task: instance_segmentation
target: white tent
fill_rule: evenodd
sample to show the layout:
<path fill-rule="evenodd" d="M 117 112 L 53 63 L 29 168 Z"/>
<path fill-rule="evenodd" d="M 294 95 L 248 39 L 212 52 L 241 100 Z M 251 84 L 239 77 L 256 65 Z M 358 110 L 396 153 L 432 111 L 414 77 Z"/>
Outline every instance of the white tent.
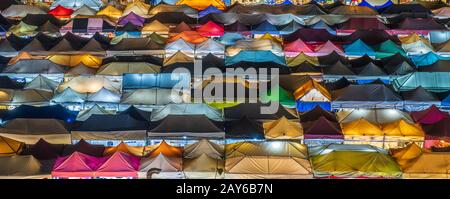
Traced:
<path fill-rule="evenodd" d="M 59 84 L 59 82 L 52 80 L 41 75 L 36 76 L 33 80 L 29 82 L 25 85 L 24 89 L 33 89 L 46 91 L 53 92 Z"/>
<path fill-rule="evenodd" d="M 75 10 L 76 10 L 84 6 L 85 5 L 95 10 L 99 10 L 103 5 L 103 4 L 102 0 L 55 0 L 50 7 L 50 9 L 53 9 L 57 7 L 57 6 L 61 6 Z"/>
<path fill-rule="evenodd" d="M 110 103 L 118 103 L 120 102 L 121 94 L 107 89 L 105 88 L 103 88 L 98 91 L 94 93 L 90 94 L 88 94 L 86 100 L 87 102 Z"/>
<path fill-rule="evenodd" d="M 202 57 L 207 55 L 210 53 L 216 55 L 223 55 L 225 51 L 225 46 L 222 44 L 212 39 L 209 39 L 204 42 L 199 44 L 197 44 L 195 51 L 196 56 L 200 56 Z"/>
<path fill-rule="evenodd" d="M 69 79 L 68 79 L 61 84 L 60 85 L 57 90 L 58 92 L 62 92 L 64 90 L 69 87 L 73 89 L 75 91 L 79 93 L 95 93 L 102 89 L 103 88 L 119 93 L 121 89 L 121 83 L 116 81 L 112 81 L 107 78 L 100 76 L 81 76 Z"/>
<path fill-rule="evenodd" d="M 115 114 L 115 111 L 111 110 L 107 110 L 96 104 L 90 108 L 79 112 L 76 119 L 78 121 L 84 121 L 88 119 L 91 115 L 111 115 Z"/>
<path fill-rule="evenodd" d="M 69 87 L 66 88 L 66 89 L 59 93 L 56 93 L 53 97 L 51 101 L 57 103 L 84 103 L 86 99 L 87 94 L 79 93 Z"/>
<path fill-rule="evenodd" d="M 372 123 L 379 124 L 391 123 L 397 121 L 401 119 L 413 124 L 413 121 L 409 114 L 400 110 L 396 109 L 342 109 L 336 113 L 339 122 L 342 123 L 351 122 L 363 118 L 368 121 Z"/>
<path fill-rule="evenodd" d="M 183 101 L 182 96 L 181 96 L 177 93 L 173 93 L 172 89 L 153 88 L 151 89 L 137 89 L 129 92 L 125 92 L 122 97 L 121 102 L 122 103 L 126 104 L 141 105 L 163 105 L 173 103 L 182 103 Z"/>
<path fill-rule="evenodd" d="M 183 178 L 181 171 L 182 169 L 182 155 L 183 151 L 182 148 L 171 146 L 164 141 L 162 141 L 159 145 L 154 148 L 146 157 L 142 159 L 140 165 L 139 174 L 140 178 L 145 178 L 148 172 L 154 169 L 159 169 L 160 171 L 159 173 L 152 176 L 154 178 Z"/>
<path fill-rule="evenodd" d="M 186 55 L 193 57 L 193 56 L 195 52 L 195 44 L 194 44 L 187 42 L 181 38 L 180 38 L 166 45 L 165 49 L 167 58 L 168 57 L 171 56 L 179 51 Z"/>
<path fill-rule="evenodd" d="M 217 109 L 215 109 L 203 103 L 187 103 L 185 104 L 169 104 L 161 108 L 157 109 L 153 111 L 151 117 L 151 121 L 158 121 L 164 119 L 166 116 L 171 115 L 204 115 L 208 117 L 209 119 L 217 121 L 222 121 L 223 119 L 221 111 Z"/>
<path fill-rule="evenodd" d="M 224 174 L 224 146 L 216 144 L 205 139 L 203 139 L 198 142 L 186 146 L 184 151 L 183 158 L 183 171 L 186 178 L 190 179 L 194 178 L 207 179 L 212 179 L 223 178 Z"/>
<path fill-rule="evenodd" d="M 1 15 L 2 15 L 6 18 L 22 18 L 29 14 L 48 14 L 37 6 L 27 5 L 10 5 L 6 10 L 2 11 Z"/>

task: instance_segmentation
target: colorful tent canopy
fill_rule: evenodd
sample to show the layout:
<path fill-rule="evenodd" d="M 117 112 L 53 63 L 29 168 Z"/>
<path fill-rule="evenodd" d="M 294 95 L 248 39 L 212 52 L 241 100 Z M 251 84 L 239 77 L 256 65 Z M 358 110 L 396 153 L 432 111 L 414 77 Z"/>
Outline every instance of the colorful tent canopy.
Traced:
<path fill-rule="evenodd" d="M 209 119 L 217 121 L 222 121 L 223 119 L 221 114 L 219 110 L 213 108 L 205 104 L 169 104 L 161 108 L 156 109 L 152 112 L 151 119 L 153 121 L 158 121 L 163 119 L 171 115 L 204 115 L 208 117 Z"/>
<path fill-rule="evenodd" d="M 215 176 L 219 169 L 224 169 L 224 145 L 219 145 L 205 139 L 203 139 L 197 142 L 186 146 L 184 150 L 183 157 L 183 170 L 188 177 L 189 178 L 199 178 L 197 177 L 206 178 L 202 176 L 206 175 L 208 176 L 210 175 Z M 212 174 L 206 174 L 203 172 L 208 172 Z"/>
<path fill-rule="evenodd" d="M 6 18 L 22 18 L 26 16 L 28 14 L 46 14 L 46 12 L 39 8 L 40 7 L 29 5 L 11 5 L 6 9 L 1 12 L 1 15 Z"/>
<path fill-rule="evenodd" d="M 446 79 L 450 78 L 450 73 L 444 72 L 414 72 L 409 74 L 395 78 L 392 83 L 396 90 L 403 91 L 410 90 L 421 86 L 429 91 L 441 92 L 450 90 L 450 82 L 446 81 Z"/>
<path fill-rule="evenodd" d="M 200 35 L 208 37 L 217 36 L 221 36 L 224 34 L 224 30 L 223 26 L 217 24 L 212 21 L 208 21 L 207 23 L 202 25 L 198 28 L 197 27 L 197 31 Z"/>
<path fill-rule="evenodd" d="M 182 103 L 183 101 L 182 97 L 181 95 L 177 93 L 173 93 L 171 89 L 157 88 L 152 88 L 150 89 L 138 89 L 131 91 L 123 93 L 120 102 L 124 104 L 137 105 L 164 105 L 172 103 Z"/>
<path fill-rule="evenodd" d="M 123 14 L 124 13 L 120 10 L 111 5 L 108 5 L 108 6 L 100 10 L 96 15 L 105 16 L 109 17 L 113 19 L 119 19 Z"/>
<path fill-rule="evenodd" d="M 280 119 L 263 123 L 264 131 L 264 132 L 266 139 L 297 139 L 302 137 L 303 135 L 303 131 L 299 122 L 290 121 L 285 117 L 281 117 Z"/>
<path fill-rule="evenodd" d="M 168 35 L 169 33 L 169 27 L 163 24 L 157 20 L 153 20 L 153 21 L 149 23 L 144 25 L 141 31 L 142 31 L 143 34 L 150 34 L 155 33 L 161 35 Z"/>
<path fill-rule="evenodd" d="M 292 56 L 290 57 L 297 56 L 303 54 L 303 56 L 306 55 L 313 55 L 314 53 L 314 51 L 304 42 L 300 39 L 298 39 L 294 41 L 289 43 L 284 44 L 284 51 L 287 57 L 288 56 Z"/>
<path fill-rule="evenodd" d="M 64 144 L 53 144 L 49 143 L 43 139 L 39 139 L 35 144 L 30 145 L 22 150 L 21 155 L 32 155 L 39 160 L 52 160 L 57 158 L 57 157 L 62 155 L 64 148 Z"/>
<path fill-rule="evenodd" d="M 258 122 L 254 120 L 249 119 L 245 116 L 239 119 L 238 119 L 226 121 L 225 124 L 226 139 L 228 140 L 232 139 L 241 140 L 263 140 L 264 138 L 264 130 L 261 122 Z"/>
<path fill-rule="evenodd" d="M 332 145 L 318 146 L 310 148 L 310 158 L 312 165 L 314 177 L 323 178 L 399 178 L 402 174 L 401 169 L 397 164 L 394 159 L 381 149 L 368 145 L 342 145 L 330 144 Z"/>
<path fill-rule="evenodd" d="M 92 178 L 95 176 L 95 172 L 102 163 L 102 159 L 77 152 L 75 152 L 70 155 L 62 157 L 58 157 L 55 161 L 52 172 L 51 173 L 52 177 L 61 178 Z"/>
<path fill-rule="evenodd" d="M 74 18 L 79 16 L 80 17 L 91 16 L 95 16 L 97 12 L 98 11 L 94 9 L 89 7 L 90 6 L 83 5 L 83 6 L 77 9 L 72 13 L 71 18 Z"/>
<path fill-rule="evenodd" d="M 386 8 L 394 4 L 391 0 L 362 0 L 361 3 L 358 4 L 358 6 L 365 6 L 373 9 L 378 11 L 379 10 Z"/>
<path fill-rule="evenodd" d="M 183 149 L 178 147 L 171 146 L 164 141 L 162 141 L 159 145 L 152 150 L 146 157 L 141 160 L 139 171 L 142 172 L 147 172 L 153 168 L 161 169 L 162 172 L 174 172 L 182 170 L 182 159 Z"/>
<path fill-rule="evenodd" d="M 139 157 L 144 155 L 144 153 L 145 147 L 137 146 L 131 146 L 123 142 L 119 142 L 121 143 L 113 147 L 106 147 L 104 153 L 104 155 L 108 156 L 114 154 L 118 152 L 122 152 L 123 153 L 128 154 Z"/>
<path fill-rule="evenodd" d="M 71 67 L 76 66 L 80 64 L 82 64 L 89 67 L 96 68 L 100 66 L 102 62 L 102 59 L 98 57 L 92 55 L 84 54 L 86 55 L 81 54 L 83 55 L 52 55 L 47 57 L 49 60 L 57 64 Z"/>
<path fill-rule="evenodd" d="M 428 108 L 424 110 L 420 111 L 411 112 L 411 116 L 414 120 L 416 122 L 422 124 L 433 124 L 445 118 L 450 118 L 450 115 L 446 112 L 444 112 L 440 110 L 434 105 L 433 105 Z"/>
<path fill-rule="evenodd" d="M 181 0 L 177 2 L 176 5 L 187 5 L 198 10 L 204 10 L 210 6 L 213 6 L 220 10 L 225 10 L 226 8 L 226 6 L 222 0 L 201 0 L 203 1 L 197 0 Z"/>
<path fill-rule="evenodd" d="M 54 1 L 50 7 L 52 9 L 58 6 L 63 6 L 67 8 L 74 9 L 74 10 L 84 7 L 82 6 L 86 6 L 93 9 L 98 10 L 102 7 L 104 3 L 100 0 L 56 0 L 58 1 Z"/>
<path fill-rule="evenodd" d="M 0 136 L 0 157 L 5 156 L 10 156 L 21 153 L 22 149 L 25 145 L 25 143 L 12 139 L 6 137 Z"/>
<path fill-rule="evenodd" d="M 362 41 L 362 40 L 359 39 L 357 40 L 351 44 L 344 46 L 344 51 L 346 55 L 353 56 L 361 56 L 366 55 L 371 56 L 375 56 L 375 51 L 369 46 Z"/>
<path fill-rule="evenodd" d="M 375 124 L 380 124 L 391 123 L 399 120 L 403 120 L 413 124 L 413 121 L 407 113 L 397 109 L 345 109 L 337 112 L 336 115 L 339 122 L 343 123 L 350 122 L 363 118 L 368 121 Z"/>
<path fill-rule="evenodd" d="M 159 73 L 161 68 L 161 67 L 156 65 L 145 62 L 111 62 L 102 66 L 98 69 L 96 74 L 99 75 L 121 76 L 126 73 L 136 74 L 151 73 Z"/>
<path fill-rule="evenodd" d="M 284 106 L 291 107 L 295 106 L 295 100 L 294 96 L 283 88 L 279 86 L 276 86 L 272 88 L 265 93 L 261 94 L 260 98 L 262 102 L 269 102 L 271 101 L 278 102 Z"/>
<path fill-rule="evenodd" d="M 125 153 L 118 151 L 107 157 L 105 161 L 99 166 L 95 173 L 95 177 L 110 177 L 121 178 L 119 177 L 128 178 L 138 178 L 138 171 L 140 164 L 140 160 L 138 157 Z"/>
<path fill-rule="evenodd" d="M 147 16 L 149 13 L 150 7 L 151 6 L 141 1 L 135 1 L 127 5 L 123 11 L 122 16 L 124 16 L 129 14 L 132 12 L 136 14 L 136 15 L 143 16 Z"/>
<path fill-rule="evenodd" d="M 240 142 L 232 144 L 227 144 L 225 148 L 226 156 L 225 166 L 226 178 L 246 178 L 250 177 L 267 178 L 311 178 L 311 169 L 309 161 L 307 159 L 307 150 L 306 146 L 294 142 L 282 141 L 268 141 L 266 142 Z"/>
<path fill-rule="evenodd" d="M 198 17 L 201 18 L 210 14 L 215 13 L 223 13 L 223 11 L 214 6 L 211 5 L 209 6 L 201 11 L 201 12 L 198 13 Z"/>
<path fill-rule="evenodd" d="M 331 11 L 331 14 L 342 15 L 378 15 L 378 13 L 374 10 L 368 7 L 356 6 L 339 6 Z"/>
<path fill-rule="evenodd" d="M 425 132 L 425 143 L 424 148 L 428 149 L 438 144 L 435 143 L 444 142 L 448 142 L 450 139 L 450 128 L 449 121 L 450 123 L 450 118 L 446 117 L 446 118 L 442 119 L 435 123 L 431 124 L 426 124 L 422 126 Z"/>
<path fill-rule="evenodd" d="M 70 87 L 70 88 L 79 93 L 95 93 L 104 88 L 119 93 L 120 89 L 121 86 L 119 82 L 113 81 L 104 77 L 98 76 L 94 76 L 90 77 L 78 76 L 80 77 L 75 77 L 59 85 L 57 91 L 60 92 L 64 91 L 65 89 Z"/>
<path fill-rule="evenodd" d="M 35 106 L 44 105 L 48 105 L 48 100 L 52 97 L 53 93 L 48 91 L 38 90 L 33 89 L 27 90 L 18 90 L 4 89 L 0 89 L 0 104 L 8 106 L 30 105 L 37 105 Z"/>
<path fill-rule="evenodd" d="M 278 56 L 274 54 L 270 51 L 260 51 L 244 50 L 246 51 L 241 51 L 236 55 L 231 57 L 227 56 L 225 60 L 225 65 L 230 65 L 235 64 L 242 61 L 255 62 L 273 62 L 278 64 L 285 65 L 285 61 L 283 57 Z"/>
<path fill-rule="evenodd" d="M 142 27 L 144 24 L 145 20 L 146 19 L 138 15 L 133 12 L 130 12 L 130 13 L 124 16 L 119 19 L 118 24 L 119 25 L 123 26 L 129 23 L 133 24 L 134 25 Z"/>
<path fill-rule="evenodd" d="M 73 12 L 73 10 L 69 8 L 66 8 L 60 5 L 57 6 L 48 12 L 49 14 L 53 15 L 57 18 L 70 18 Z"/>

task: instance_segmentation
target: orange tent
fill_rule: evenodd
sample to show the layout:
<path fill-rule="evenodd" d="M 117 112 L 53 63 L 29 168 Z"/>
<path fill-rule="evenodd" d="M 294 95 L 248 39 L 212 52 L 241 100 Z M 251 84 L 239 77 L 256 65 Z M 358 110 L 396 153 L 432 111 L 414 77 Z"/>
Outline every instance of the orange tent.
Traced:
<path fill-rule="evenodd" d="M 187 42 L 194 44 L 198 44 L 202 43 L 207 40 L 208 40 L 208 38 L 201 35 L 198 32 L 194 31 L 185 31 L 183 32 L 178 34 L 172 37 L 168 40 L 168 44 L 169 43 L 173 42 L 181 38 Z"/>
<path fill-rule="evenodd" d="M 164 155 L 166 157 L 182 157 L 183 151 L 183 149 L 181 148 L 172 146 L 168 144 L 163 140 L 159 145 L 148 154 L 149 155 L 147 156 L 152 158 L 157 156 L 160 154 Z"/>
<path fill-rule="evenodd" d="M 115 153 L 119 151 L 124 153 L 136 156 L 143 156 L 145 147 L 139 147 L 127 145 L 126 143 L 122 142 L 120 144 L 114 147 L 106 147 L 104 151 L 104 155 L 107 156 Z"/>
<path fill-rule="evenodd" d="M 226 7 L 225 3 L 221 0 L 181 0 L 177 2 L 176 5 L 187 5 L 198 10 L 203 10 L 210 6 L 213 6 L 220 10 L 225 10 L 226 8 Z"/>

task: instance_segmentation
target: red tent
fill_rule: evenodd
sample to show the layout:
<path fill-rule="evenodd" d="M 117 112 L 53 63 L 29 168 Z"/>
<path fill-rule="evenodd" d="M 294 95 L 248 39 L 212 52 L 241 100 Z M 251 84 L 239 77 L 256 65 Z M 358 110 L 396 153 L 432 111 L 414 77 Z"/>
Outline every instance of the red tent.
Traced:
<path fill-rule="evenodd" d="M 117 151 L 106 159 L 103 163 L 98 169 L 95 175 L 97 177 L 128 177 L 137 178 L 138 176 L 138 171 L 140 163 L 140 159 L 137 157 L 123 152 Z"/>
<path fill-rule="evenodd" d="M 197 29 L 197 31 L 200 35 L 208 37 L 215 36 L 220 36 L 224 35 L 224 27 L 221 25 L 219 25 L 211 21 L 208 21 L 207 23 L 201 26 Z"/>
<path fill-rule="evenodd" d="M 307 55 L 313 55 L 314 53 L 307 44 L 300 39 L 298 39 L 290 43 L 288 43 L 284 45 L 284 49 L 286 56 L 296 56 L 302 52 Z"/>
<path fill-rule="evenodd" d="M 73 10 L 68 8 L 66 8 L 62 6 L 58 5 L 58 6 L 48 12 L 48 13 L 53 15 L 58 18 L 70 18 L 73 12 Z"/>
<path fill-rule="evenodd" d="M 432 105 L 427 109 L 420 111 L 411 112 L 411 116 L 414 120 L 416 122 L 422 124 L 432 124 L 436 123 L 445 118 L 450 118 L 450 115 L 446 112 L 439 110 L 439 108 L 434 105 Z"/>
<path fill-rule="evenodd" d="M 99 158 L 80 153 L 81 152 L 75 152 L 68 156 L 60 157 L 56 159 L 52 172 L 52 177 L 65 178 L 91 178 L 95 176 L 95 172 L 103 160 L 103 158 Z"/>

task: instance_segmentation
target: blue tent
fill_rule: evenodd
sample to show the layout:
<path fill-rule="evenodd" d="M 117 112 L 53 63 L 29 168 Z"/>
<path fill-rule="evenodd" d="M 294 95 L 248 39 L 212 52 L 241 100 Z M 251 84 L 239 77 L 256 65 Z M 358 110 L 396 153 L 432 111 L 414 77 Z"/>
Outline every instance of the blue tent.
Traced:
<path fill-rule="evenodd" d="M 200 18 L 212 13 L 224 13 L 222 12 L 224 11 L 220 10 L 214 6 L 210 5 L 212 6 L 207 7 L 207 8 L 200 12 L 199 11 L 198 17 Z"/>
<path fill-rule="evenodd" d="M 310 28 L 315 29 L 325 29 L 330 33 L 334 35 L 336 35 L 336 31 L 323 21 L 321 19 L 320 21 L 310 26 Z"/>
<path fill-rule="evenodd" d="M 285 1 L 279 4 L 275 4 L 278 5 L 292 5 L 292 2 L 289 0 L 285 0 Z"/>
<path fill-rule="evenodd" d="M 444 98 L 441 102 L 441 106 L 446 107 L 450 107 L 450 93 L 448 96 Z"/>
<path fill-rule="evenodd" d="M 228 32 L 224 34 L 220 39 L 220 43 L 224 44 L 225 45 L 235 45 L 236 41 L 237 41 L 245 38 L 241 35 L 242 34 L 236 33 Z"/>
<path fill-rule="evenodd" d="M 375 10 L 379 10 L 390 6 L 393 5 L 393 2 L 389 0 L 385 3 L 381 5 L 375 6 L 372 5 L 365 0 L 364 0 L 357 6 L 365 6 Z"/>
<path fill-rule="evenodd" d="M 371 56 L 375 56 L 375 52 L 374 49 L 369 46 L 360 39 L 357 40 L 351 44 L 348 45 L 344 45 L 344 51 L 346 55 L 353 56 L 361 56 L 366 55 Z"/>
<path fill-rule="evenodd" d="M 360 80 L 356 80 L 356 83 L 360 85 L 365 84 L 369 84 L 373 83 L 377 81 L 382 81 L 383 83 L 387 85 L 390 84 L 390 81 L 388 76 L 387 79 L 383 78 L 379 78 L 379 77 L 376 79 L 368 79 Z"/>
<path fill-rule="evenodd" d="M 18 118 L 38 118 L 55 119 L 62 120 L 69 123 L 75 121 L 76 118 L 78 113 L 73 111 L 71 111 L 60 105 L 47 106 L 39 107 L 26 105 L 22 105 L 12 110 L 7 111 L 2 119 L 2 121 L 6 121 L 11 120 Z"/>
<path fill-rule="evenodd" d="M 187 75 L 181 74 L 161 73 L 159 74 L 124 74 L 123 77 L 123 88 L 124 90 L 133 89 L 138 89 L 159 88 L 172 88 L 184 80 L 188 79 Z"/>
<path fill-rule="evenodd" d="M 281 57 L 274 54 L 270 51 L 241 51 L 236 55 L 231 57 L 227 56 L 225 60 L 225 65 L 232 65 L 241 62 L 245 61 L 246 62 L 273 62 L 278 64 L 285 65 L 285 61 L 284 57 Z"/>
<path fill-rule="evenodd" d="M 252 34 L 262 34 L 269 33 L 273 35 L 275 34 L 275 35 L 279 34 L 279 32 L 278 28 L 267 21 L 265 21 L 257 25 L 252 26 L 251 29 Z"/>
<path fill-rule="evenodd" d="M 324 110 L 331 111 L 331 103 L 329 102 L 310 102 L 300 101 L 300 99 L 296 101 L 297 105 L 297 110 L 300 112 L 305 112 L 309 111 L 313 109 L 317 106 L 321 107 Z"/>
<path fill-rule="evenodd" d="M 165 4 L 174 5 L 180 0 L 150 0 L 151 5 L 156 5 L 164 3 Z"/>
<path fill-rule="evenodd" d="M 441 58 L 440 56 L 432 52 L 431 52 L 424 54 L 420 55 L 410 56 L 410 58 L 414 64 L 418 67 L 423 66 L 430 65 L 440 60 Z"/>

